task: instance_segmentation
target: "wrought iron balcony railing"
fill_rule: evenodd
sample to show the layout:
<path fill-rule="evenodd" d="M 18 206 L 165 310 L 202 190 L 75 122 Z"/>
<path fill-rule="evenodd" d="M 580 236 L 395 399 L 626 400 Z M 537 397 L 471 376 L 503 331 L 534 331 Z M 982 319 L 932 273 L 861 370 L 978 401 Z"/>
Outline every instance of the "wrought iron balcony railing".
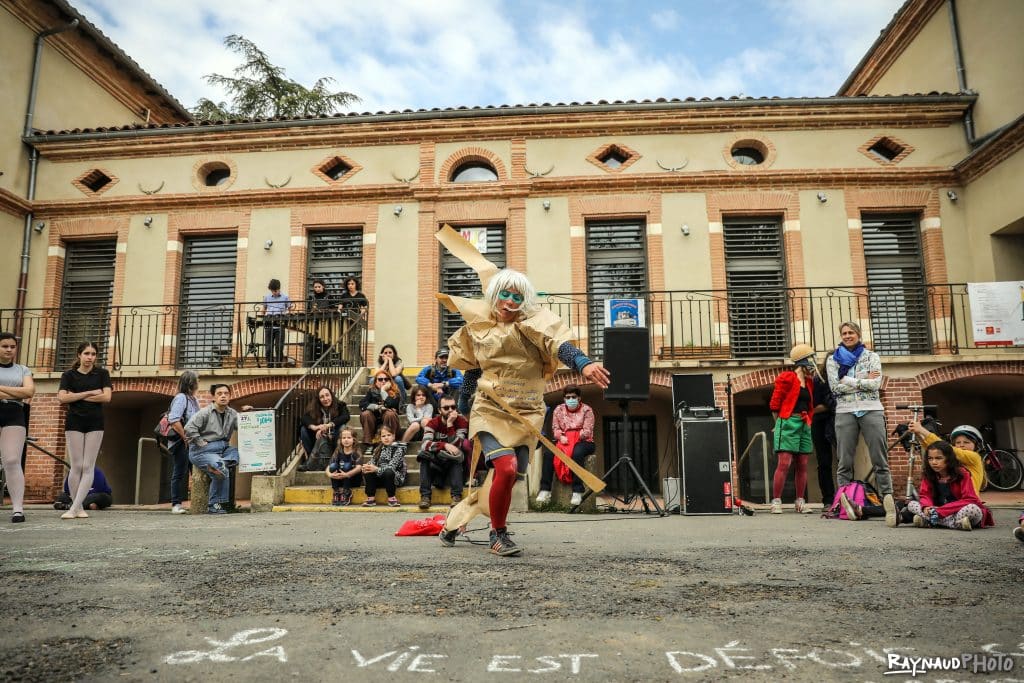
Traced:
<path fill-rule="evenodd" d="M 981 347 L 975 344 L 965 283 L 906 287 L 811 287 L 807 288 L 655 291 L 614 294 L 644 300 L 652 360 L 711 359 L 732 360 L 784 358 L 793 343 L 806 342 L 819 352 L 830 352 L 839 342 L 838 326 L 845 321 L 855 321 L 863 328 L 865 342 L 884 356 L 958 354 Z M 20 330 L 19 361 L 38 372 L 61 371 L 73 364 L 76 346 L 86 339 L 99 345 L 101 361 L 111 369 L 207 369 L 268 366 L 268 319 L 261 315 L 261 302 L 247 302 L 216 306 L 193 307 L 181 305 L 127 306 L 88 310 L 46 309 L 0 310 L 0 330 Z M 336 344 L 336 362 L 363 365 L 367 357 L 365 311 L 334 312 L 306 311 L 304 302 L 297 302 L 291 313 L 271 321 L 274 334 L 282 334 L 285 364 L 307 367 L 331 344 Z M 603 357 L 603 299 L 583 293 L 545 294 L 541 303 L 555 311 L 571 326 L 582 346 L 594 359 Z"/>
<path fill-rule="evenodd" d="M 90 341 L 97 345 L 101 363 L 113 370 L 132 369 L 151 370 L 206 369 L 277 366 L 309 367 L 331 346 L 335 354 L 328 359 L 332 364 L 363 365 L 366 357 L 366 309 L 308 310 L 305 302 L 296 302 L 288 313 L 277 316 L 264 316 L 262 302 L 241 302 L 230 304 L 201 306 L 169 305 L 103 307 L 90 310 L 52 308 L 46 309 L 0 310 L 0 330 L 19 330 L 18 361 L 38 372 L 62 371 L 73 364 L 79 343 Z"/>

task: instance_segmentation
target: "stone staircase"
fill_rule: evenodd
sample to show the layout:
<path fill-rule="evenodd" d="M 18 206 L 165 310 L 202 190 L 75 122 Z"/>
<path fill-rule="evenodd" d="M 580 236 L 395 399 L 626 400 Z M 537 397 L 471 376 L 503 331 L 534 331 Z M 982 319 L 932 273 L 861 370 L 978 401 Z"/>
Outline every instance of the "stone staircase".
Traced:
<path fill-rule="evenodd" d="M 434 514 L 446 512 L 451 504 L 450 490 L 434 488 L 432 492 L 432 507 L 426 511 L 420 511 L 418 505 L 420 498 L 419 489 L 420 477 L 419 470 L 420 464 L 415 458 L 421 447 L 421 441 L 409 442 L 406 457 L 407 476 L 403 486 L 397 489 L 396 496 L 403 506 L 394 508 L 386 506 L 386 492 L 379 488 L 376 496 L 377 506 L 368 508 L 361 507 L 367 498 L 362 487 L 354 488 L 352 503 L 347 506 L 333 506 L 331 482 L 322 471 L 295 472 L 293 484 L 285 487 L 283 501 L 272 508 L 272 512 L 382 512 L 408 512 L 413 511 Z M 355 432 L 357 443 L 361 442 L 362 434 L 357 405 L 350 403 L 350 412 L 354 413 L 346 425 Z M 408 419 L 402 413 L 399 418 L 402 431 L 408 426 Z"/>

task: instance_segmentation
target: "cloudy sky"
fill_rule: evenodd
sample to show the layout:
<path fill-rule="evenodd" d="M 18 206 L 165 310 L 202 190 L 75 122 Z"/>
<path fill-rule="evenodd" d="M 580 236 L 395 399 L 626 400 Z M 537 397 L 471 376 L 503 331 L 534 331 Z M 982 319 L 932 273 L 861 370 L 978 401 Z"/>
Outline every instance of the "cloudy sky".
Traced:
<path fill-rule="evenodd" d="M 361 111 L 598 100 L 733 96 L 814 96 L 833 95 L 899 7 L 903 0 L 302 0 L 234 0 L 220 4 L 202 0 L 70 0 L 83 13 L 188 108 L 201 97 L 224 98 L 201 78 L 207 73 L 231 74 L 239 59 L 222 46 L 223 37 L 236 32 L 252 40 L 294 79 L 309 87 L 320 76 L 334 77 L 337 89 L 355 93 L 363 100 L 349 110 Z"/>

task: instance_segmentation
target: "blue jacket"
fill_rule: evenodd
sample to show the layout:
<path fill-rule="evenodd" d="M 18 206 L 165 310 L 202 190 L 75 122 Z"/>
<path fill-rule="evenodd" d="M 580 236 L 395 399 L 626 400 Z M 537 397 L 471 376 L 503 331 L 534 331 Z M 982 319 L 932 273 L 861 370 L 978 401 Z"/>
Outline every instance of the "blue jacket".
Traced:
<path fill-rule="evenodd" d="M 424 387 L 431 383 L 446 382 L 448 386 L 445 391 L 439 393 L 435 393 L 436 398 L 446 394 L 450 395 L 456 393 L 461 389 L 463 382 L 463 374 L 458 370 L 446 366 L 441 372 L 432 364 L 424 367 L 416 377 L 416 383 Z"/>
<path fill-rule="evenodd" d="M 112 496 L 112 491 L 102 471 L 97 467 L 95 467 L 93 483 L 89 493 L 105 493 Z M 67 478 L 65 478 L 64 487 L 64 493 L 70 496 Z"/>

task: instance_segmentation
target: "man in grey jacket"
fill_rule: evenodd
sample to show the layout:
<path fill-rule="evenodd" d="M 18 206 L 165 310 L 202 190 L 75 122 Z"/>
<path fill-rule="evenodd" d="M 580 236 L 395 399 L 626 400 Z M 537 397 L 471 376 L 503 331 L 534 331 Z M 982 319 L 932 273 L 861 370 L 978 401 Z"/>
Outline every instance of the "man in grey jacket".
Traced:
<path fill-rule="evenodd" d="M 233 462 L 237 464 L 239 457 L 238 449 L 230 445 L 230 440 L 237 427 L 237 412 L 228 406 L 231 395 L 230 388 L 225 384 L 213 384 L 210 389 L 213 398 L 213 402 L 193 415 L 188 421 L 184 429 L 189 446 L 189 461 L 208 474 L 211 480 L 208 501 L 208 514 L 227 514 L 222 504 L 227 502 L 229 490 L 229 476 L 228 463 Z"/>

